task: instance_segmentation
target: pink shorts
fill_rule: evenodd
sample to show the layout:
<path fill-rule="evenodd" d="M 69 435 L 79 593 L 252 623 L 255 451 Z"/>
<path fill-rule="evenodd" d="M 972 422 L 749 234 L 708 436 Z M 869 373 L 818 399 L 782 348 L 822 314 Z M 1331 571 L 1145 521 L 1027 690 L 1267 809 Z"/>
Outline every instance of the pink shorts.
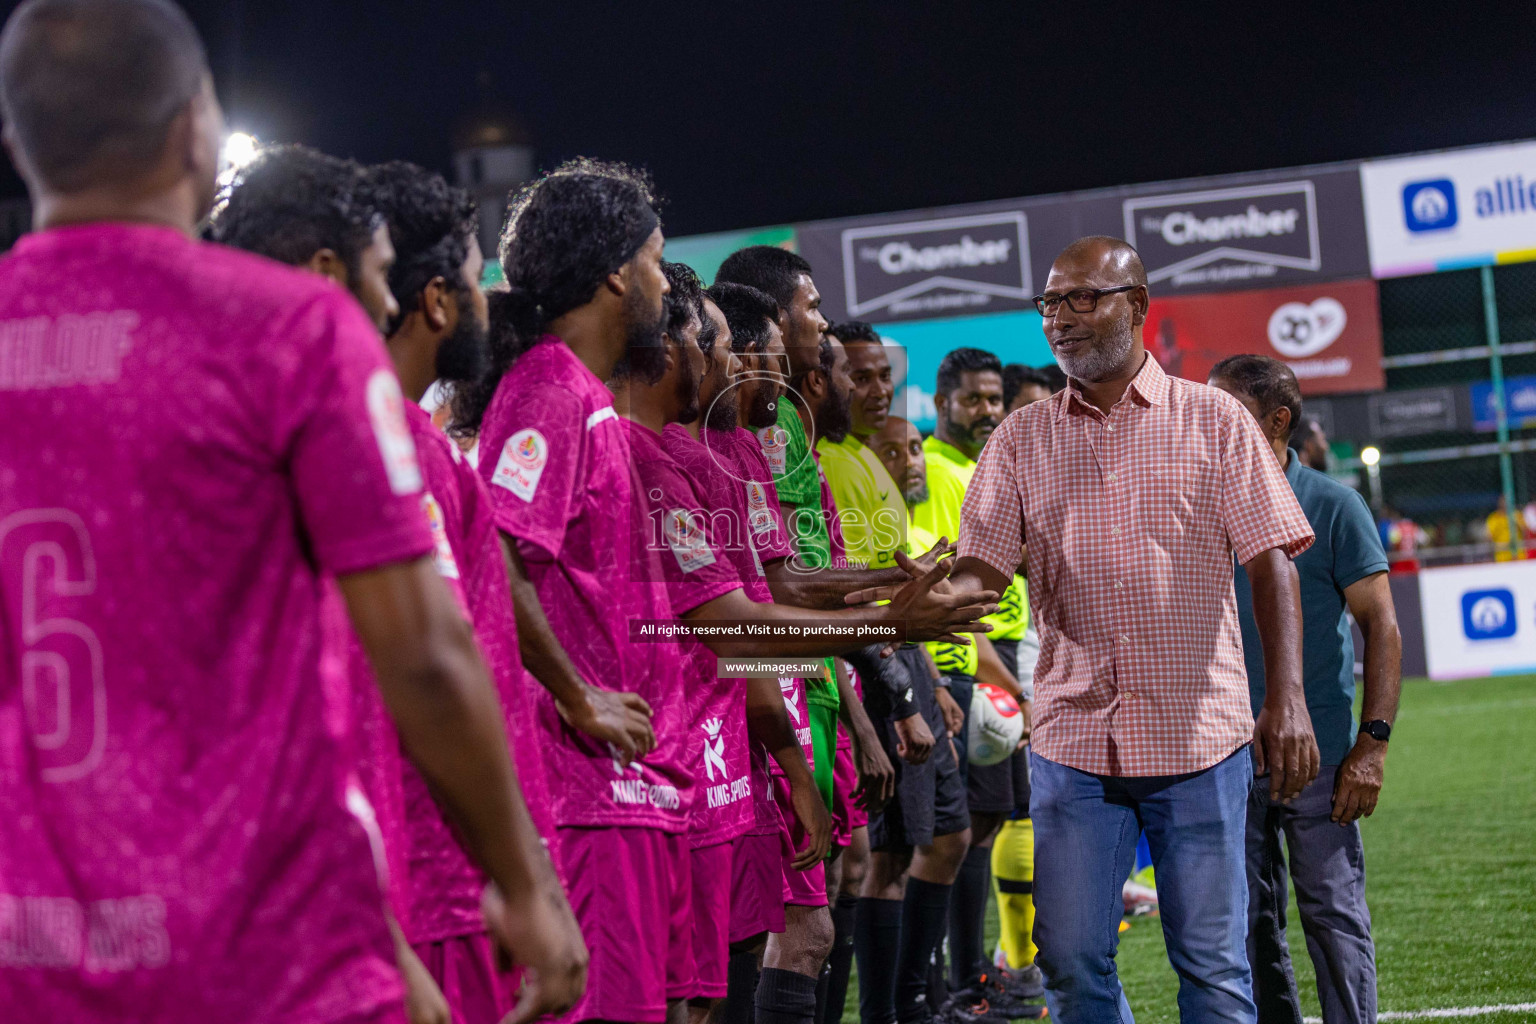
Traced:
<path fill-rule="evenodd" d="M 691 850 L 693 932 L 692 943 L 695 983 L 691 996 L 699 998 L 724 998 L 726 994 L 729 952 L 733 872 L 732 868 L 733 842 L 727 841 Z"/>
<path fill-rule="evenodd" d="M 442 992 L 452 1012 L 453 1024 L 497 1024 L 515 1005 L 515 978 L 497 970 L 495 944 L 488 934 L 480 933 L 436 942 L 416 944 L 412 947 Z"/>
<path fill-rule="evenodd" d="M 562 1021 L 597 1020 L 664 1023 L 668 1000 L 685 998 L 693 990 L 691 876 L 687 836 L 638 827 L 560 827 L 555 830 L 565 888 L 590 953 L 587 991 Z"/>
<path fill-rule="evenodd" d="M 844 746 L 844 733 L 840 731 L 834 766 L 834 794 L 832 811 L 833 825 L 833 845 L 840 847 L 850 846 L 852 830 L 869 825 L 869 814 L 854 802 L 853 795 L 859 784 L 859 779 L 852 755 L 851 742 Z"/>
<path fill-rule="evenodd" d="M 410 1024 L 403 1000 L 398 1000 L 370 1011 L 366 1011 L 337 1020 L 332 1024 Z"/>
<path fill-rule="evenodd" d="M 790 866 L 797 852 L 807 843 L 807 836 L 793 812 L 789 785 L 785 777 L 774 775 L 773 780 L 775 798 L 780 810 L 783 826 L 779 835 L 783 881 L 782 894 L 783 902 L 788 905 L 815 907 L 828 907 L 824 863 L 818 863 L 808 871 L 798 871 Z"/>
<path fill-rule="evenodd" d="M 733 841 L 732 861 L 729 941 L 733 943 L 743 941 L 766 932 L 783 932 L 785 925 L 782 876 L 783 872 L 780 833 L 744 835 Z"/>

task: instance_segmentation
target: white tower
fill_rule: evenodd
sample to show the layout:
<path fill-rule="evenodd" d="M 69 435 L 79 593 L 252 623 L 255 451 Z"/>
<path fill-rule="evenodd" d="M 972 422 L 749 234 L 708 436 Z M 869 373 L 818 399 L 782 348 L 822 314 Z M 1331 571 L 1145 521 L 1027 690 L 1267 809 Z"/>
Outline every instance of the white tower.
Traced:
<path fill-rule="evenodd" d="M 534 174 L 533 148 L 527 131 L 517 118 L 503 111 L 481 109 L 462 119 L 453 136 L 454 161 L 457 184 L 471 192 L 478 204 L 480 225 L 479 241 L 488 263 L 496 261 L 499 235 L 506 212 L 509 194 Z"/>

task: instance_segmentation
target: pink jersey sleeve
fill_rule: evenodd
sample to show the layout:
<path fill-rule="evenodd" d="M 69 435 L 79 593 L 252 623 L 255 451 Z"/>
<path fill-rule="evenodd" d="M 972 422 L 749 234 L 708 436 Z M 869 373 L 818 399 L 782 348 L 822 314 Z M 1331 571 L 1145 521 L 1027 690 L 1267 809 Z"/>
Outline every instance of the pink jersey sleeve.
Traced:
<path fill-rule="evenodd" d="M 770 467 L 755 437 L 747 433 L 749 443 L 739 444 L 734 449 L 746 492 L 750 519 L 750 533 L 762 562 L 767 563 L 790 557 L 794 552 L 786 525 L 783 520 L 779 498 Z"/>
<path fill-rule="evenodd" d="M 676 466 L 656 461 L 644 461 L 637 468 L 647 504 L 647 514 L 644 521 L 645 543 L 660 554 L 653 564 L 659 564 L 673 615 L 683 616 L 711 600 L 743 585 L 727 553 L 718 548 L 708 533 L 708 508 Z"/>
<path fill-rule="evenodd" d="M 569 522 L 578 515 L 583 498 L 582 483 L 587 477 L 581 466 L 585 457 L 587 425 L 581 400 L 568 391 L 548 383 L 529 388 L 518 400 L 516 420 L 499 450 L 480 452 L 481 467 L 496 502 L 496 526 L 519 540 L 519 551 L 525 557 L 548 562 L 559 557 Z"/>
<path fill-rule="evenodd" d="M 278 382 L 280 445 L 285 449 L 302 522 L 319 565 L 332 574 L 343 575 L 417 557 L 431 550 L 432 541 L 421 511 L 422 476 L 404 412 L 403 395 L 376 331 L 358 307 L 340 291 L 327 291 L 299 310 L 295 335 L 324 339 L 315 345 L 320 360 L 299 366 L 290 379 Z"/>

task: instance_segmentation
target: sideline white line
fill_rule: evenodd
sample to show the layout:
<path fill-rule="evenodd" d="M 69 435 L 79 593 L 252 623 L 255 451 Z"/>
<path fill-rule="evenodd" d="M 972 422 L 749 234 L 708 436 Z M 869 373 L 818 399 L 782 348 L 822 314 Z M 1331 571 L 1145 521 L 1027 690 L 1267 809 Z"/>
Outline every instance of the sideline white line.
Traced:
<path fill-rule="evenodd" d="M 1391 1011 L 1378 1013 L 1378 1019 L 1382 1021 L 1456 1018 L 1480 1016 L 1494 1013 L 1511 1012 L 1527 1012 L 1536 1011 L 1536 1001 L 1523 1003 L 1408 1011 Z M 1303 1024 L 1323 1024 L 1321 1017 L 1306 1017 Z"/>

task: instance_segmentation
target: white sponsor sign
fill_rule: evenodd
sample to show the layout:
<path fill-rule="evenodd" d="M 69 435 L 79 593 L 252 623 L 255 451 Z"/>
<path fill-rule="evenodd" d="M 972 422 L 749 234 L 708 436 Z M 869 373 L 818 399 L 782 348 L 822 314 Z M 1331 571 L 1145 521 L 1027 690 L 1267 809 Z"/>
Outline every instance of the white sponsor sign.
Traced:
<path fill-rule="evenodd" d="M 1372 274 L 1378 278 L 1536 258 L 1536 141 L 1362 163 L 1360 170 Z"/>
<path fill-rule="evenodd" d="M 1419 575 L 1428 674 L 1434 679 L 1450 679 L 1536 671 L 1536 560 L 1424 569 Z"/>
<path fill-rule="evenodd" d="M 1190 283 L 1226 280 L 1230 275 L 1223 273 L 1209 278 L 1197 271 L 1213 265 L 1229 263 L 1317 271 L 1322 267 L 1315 190 L 1311 180 L 1132 198 L 1123 201 L 1124 238 L 1139 249 L 1151 284 L 1166 280 Z"/>

